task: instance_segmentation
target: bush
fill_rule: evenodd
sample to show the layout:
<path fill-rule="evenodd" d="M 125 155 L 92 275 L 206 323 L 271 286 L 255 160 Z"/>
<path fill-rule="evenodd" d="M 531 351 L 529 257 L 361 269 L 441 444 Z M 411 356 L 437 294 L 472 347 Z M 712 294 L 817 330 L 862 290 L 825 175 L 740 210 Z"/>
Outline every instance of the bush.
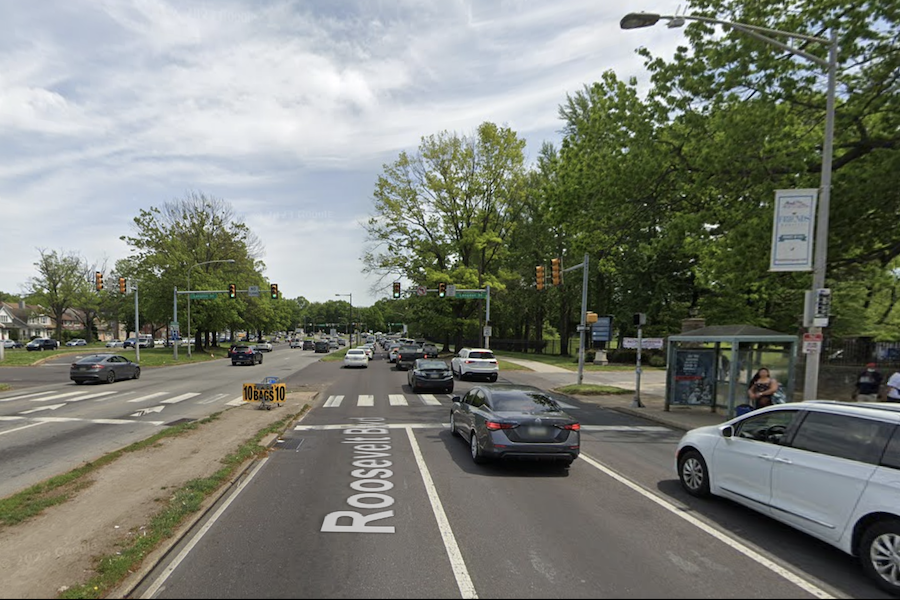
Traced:
<path fill-rule="evenodd" d="M 650 357 L 649 362 L 650 366 L 657 367 L 666 367 L 666 360 L 664 356 L 655 354 Z"/>

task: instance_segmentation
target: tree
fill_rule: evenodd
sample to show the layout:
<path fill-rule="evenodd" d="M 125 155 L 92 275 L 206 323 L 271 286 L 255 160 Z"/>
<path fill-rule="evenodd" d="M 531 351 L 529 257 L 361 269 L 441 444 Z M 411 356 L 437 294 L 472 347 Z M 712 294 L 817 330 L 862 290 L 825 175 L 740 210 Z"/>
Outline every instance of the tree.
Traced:
<path fill-rule="evenodd" d="M 72 252 L 38 249 L 40 257 L 35 264 L 38 274 L 29 280 L 27 286 L 27 295 L 35 302 L 48 309 L 55 320 L 55 339 L 62 340 L 63 316 L 67 310 L 74 307 L 77 300 L 91 284 L 84 280 L 85 271 L 83 261 L 80 256 Z"/>

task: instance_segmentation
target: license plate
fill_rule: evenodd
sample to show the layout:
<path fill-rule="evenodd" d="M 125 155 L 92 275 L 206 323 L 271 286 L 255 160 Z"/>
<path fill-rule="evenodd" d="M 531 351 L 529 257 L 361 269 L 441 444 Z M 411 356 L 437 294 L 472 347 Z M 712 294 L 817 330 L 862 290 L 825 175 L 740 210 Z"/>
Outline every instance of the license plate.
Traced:
<path fill-rule="evenodd" d="M 546 437 L 548 433 L 547 428 L 542 426 L 529 426 L 525 428 L 525 430 L 528 436 L 533 438 L 538 437 Z"/>

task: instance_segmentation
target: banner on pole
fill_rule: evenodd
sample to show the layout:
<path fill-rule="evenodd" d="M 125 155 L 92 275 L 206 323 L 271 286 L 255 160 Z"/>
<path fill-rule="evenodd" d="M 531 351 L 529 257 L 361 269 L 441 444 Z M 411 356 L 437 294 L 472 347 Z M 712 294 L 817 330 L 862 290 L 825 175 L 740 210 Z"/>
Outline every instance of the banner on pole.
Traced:
<path fill-rule="evenodd" d="M 813 237 L 818 189 L 796 189 L 792 190 L 775 190 L 775 211 L 773 227 L 770 263 L 769 271 L 811 271 L 813 267 Z"/>

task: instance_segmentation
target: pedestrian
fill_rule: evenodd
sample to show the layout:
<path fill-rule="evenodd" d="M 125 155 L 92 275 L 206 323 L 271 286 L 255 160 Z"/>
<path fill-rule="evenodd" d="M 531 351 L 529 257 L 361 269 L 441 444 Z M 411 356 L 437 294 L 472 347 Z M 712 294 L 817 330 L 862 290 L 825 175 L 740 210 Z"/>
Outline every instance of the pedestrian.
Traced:
<path fill-rule="evenodd" d="M 886 383 L 888 390 L 886 396 L 886 402 L 895 402 L 900 403 L 900 371 L 896 371 L 891 376 Z"/>
<path fill-rule="evenodd" d="M 876 363 L 871 362 L 866 365 L 866 369 L 858 374 L 853 393 L 853 400 L 857 401 L 872 402 L 877 402 L 879 397 L 880 388 L 883 380 L 883 375 L 877 370 Z"/>
<path fill-rule="evenodd" d="M 750 382 L 748 390 L 748 395 L 752 401 L 755 409 L 773 405 L 773 395 L 778 391 L 779 387 L 778 381 L 771 377 L 768 369 L 763 367 L 759 369 Z M 898 373 L 898 385 L 900 385 L 900 373 Z"/>

